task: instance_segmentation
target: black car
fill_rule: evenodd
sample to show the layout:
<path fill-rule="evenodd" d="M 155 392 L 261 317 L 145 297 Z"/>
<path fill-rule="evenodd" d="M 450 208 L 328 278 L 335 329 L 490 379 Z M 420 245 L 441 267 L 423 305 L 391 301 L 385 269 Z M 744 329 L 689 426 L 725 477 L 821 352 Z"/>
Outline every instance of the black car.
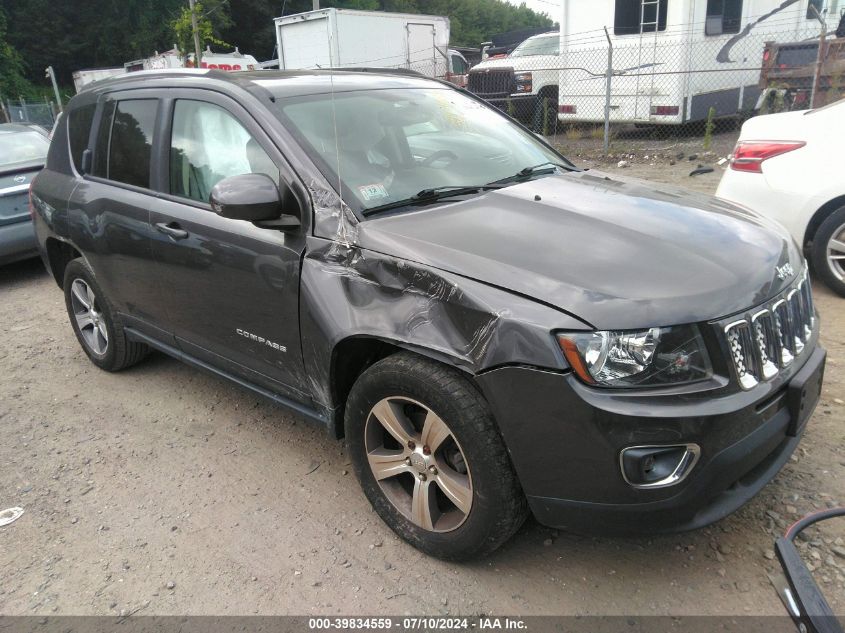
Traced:
<path fill-rule="evenodd" d="M 29 211 L 29 189 L 33 178 L 44 165 L 49 145 L 48 135 L 40 127 L 24 124 L 0 124 L 0 265 L 32 257 L 37 257 L 38 251 Z"/>
<path fill-rule="evenodd" d="M 805 262 L 785 231 L 753 213 L 716 199 L 578 169 L 543 141 L 472 95 L 439 81 L 389 72 L 311 71 L 237 73 L 145 72 L 101 82 L 73 98 L 56 130 L 45 169 L 32 186 L 41 255 L 64 293 L 71 324 L 87 356 L 105 371 L 125 369 L 155 349 L 227 378 L 314 420 L 345 441 L 362 488 L 379 515 L 402 537 L 429 554 L 456 559 L 495 549 L 515 532 L 530 511 L 542 524 L 575 530 L 656 532 L 695 529 L 728 515 L 758 492 L 793 453 L 820 394 L 824 360 Z"/>

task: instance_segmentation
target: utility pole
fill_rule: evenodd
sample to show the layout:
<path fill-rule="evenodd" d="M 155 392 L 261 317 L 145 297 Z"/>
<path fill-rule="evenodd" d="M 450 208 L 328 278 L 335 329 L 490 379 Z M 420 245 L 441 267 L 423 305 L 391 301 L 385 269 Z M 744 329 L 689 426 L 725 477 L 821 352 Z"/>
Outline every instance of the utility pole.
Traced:
<path fill-rule="evenodd" d="M 312 10 L 314 10 L 315 11 L 320 9 L 320 0 L 312 0 Z"/>
<path fill-rule="evenodd" d="M 604 30 L 608 44 L 607 66 L 606 73 L 606 92 L 605 97 L 604 120 L 603 152 L 605 156 L 609 153 L 610 118 L 611 96 L 611 85 L 613 73 L 613 45 L 607 27 L 604 27 Z"/>
<path fill-rule="evenodd" d="M 46 76 L 47 78 L 51 79 L 52 85 L 60 113 L 63 111 L 63 107 L 62 102 L 56 80 L 54 70 L 52 66 L 48 66 L 45 70 Z"/>
<path fill-rule="evenodd" d="M 822 76 L 822 71 L 827 52 L 826 39 L 826 35 L 827 29 L 826 22 L 814 5 L 810 4 L 809 7 L 815 15 L 821 26 L 816 67 L 814 73 L 809 105 L 810 109 L 814 108 L 816 104 Z"/>
<path fill-rule="evenodd" d="M 197 17 L 195 7 L 195 0 L 189 0 L 193 35 L 195 50 L 195 68 L 200 68 L 201 58 L 201 52 Z"/>

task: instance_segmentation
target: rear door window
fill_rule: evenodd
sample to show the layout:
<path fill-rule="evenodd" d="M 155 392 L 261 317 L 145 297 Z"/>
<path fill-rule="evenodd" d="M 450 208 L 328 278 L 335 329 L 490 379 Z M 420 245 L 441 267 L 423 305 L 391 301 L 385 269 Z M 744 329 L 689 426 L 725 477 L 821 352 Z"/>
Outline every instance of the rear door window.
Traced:
<path fill-rule="evenodd" d="M 119 101 L 115 103 L 107 103 L 101 121 L 95 153 L 95 175 L 111 180 L 143 188 L 150 188 L 150 162 L 156 116 L 159 102 L 155 99 L 133 99 Z"/>

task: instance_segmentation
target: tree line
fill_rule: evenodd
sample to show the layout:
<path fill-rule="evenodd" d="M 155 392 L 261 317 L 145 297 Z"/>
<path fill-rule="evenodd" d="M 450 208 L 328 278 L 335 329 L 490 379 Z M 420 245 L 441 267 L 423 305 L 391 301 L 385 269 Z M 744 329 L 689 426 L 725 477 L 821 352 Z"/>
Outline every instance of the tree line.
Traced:
<path fill-rule="evenodd" d="M 44 77 L 44 69 L 52 64 L 62 86 L 72 85 L 71 73 L 79 69 L 122 66 L 125 62 L 170 49 L 175 43 L 183 50 L 193 50 L 187 0 L 5 0 L 0 0 L 0 93 L 5 97 L 48 93 L 49 85 Z M 331 7 L 442 15 L 450 17 L 452 46 L 477 46 L 494 34 L 518 29 L 552 26 L 553 21 L 548 15 L 536 13 L 522 4 L 518 6 L 499 0 L 321 0 L 321 7 Z M 312 10 L 312 0 L 202 0 L 200 4 L 202 46 L 211 45 L 213 50 L 230 51 L 235 46 L 260 60 L 270 59 L 274 56 L 275 40 L 272 18 Z"/>

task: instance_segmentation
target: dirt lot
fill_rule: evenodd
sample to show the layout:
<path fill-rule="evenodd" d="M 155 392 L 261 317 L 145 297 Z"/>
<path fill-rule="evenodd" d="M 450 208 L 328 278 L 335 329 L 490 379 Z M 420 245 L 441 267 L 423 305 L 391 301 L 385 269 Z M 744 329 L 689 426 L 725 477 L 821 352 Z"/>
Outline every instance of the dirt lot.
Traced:
<path fill-rule="evenodd" d="M 159 355 L 122 374 L 99 372 L 81 352 L 68 324 L 60 291 L 37 261 L 0 268 L 0 464 L 0 508 L 23 506 L 24 517 L 0 530 L 0 614 L 442 614 L 776 614 L 785 613 L 766 575 L 777 568 L 771 549 L 776 535 L 798 515 L 845 499 L 845 302 L 818 284 L 815 288 L 829 360 L 822 400 L 795 457 L 753 502 L 719 524 L 693 533 L 657 538 L 593 538 L 555 532 L 530 521 L 506 547 L 488 558 L 457 566 L 429 559 L 397 540 L 372 512 L 354 480 L 343 445 L 290 414 L 227 383 Z M 837 612 L 845 614 L 845 554 L 845 521 L 800 543 Z M 690 162 L 673 154 L 691 148 L 668 148 L 658 159 L 633 159 L 623 173 L 713 191 L 720 173 L 689 178 Z M 580 164 L 617 170 L 618 159 L 588 161 L 585 155 Z M 714 163 L 720 152 L 696 162 Z"/>

